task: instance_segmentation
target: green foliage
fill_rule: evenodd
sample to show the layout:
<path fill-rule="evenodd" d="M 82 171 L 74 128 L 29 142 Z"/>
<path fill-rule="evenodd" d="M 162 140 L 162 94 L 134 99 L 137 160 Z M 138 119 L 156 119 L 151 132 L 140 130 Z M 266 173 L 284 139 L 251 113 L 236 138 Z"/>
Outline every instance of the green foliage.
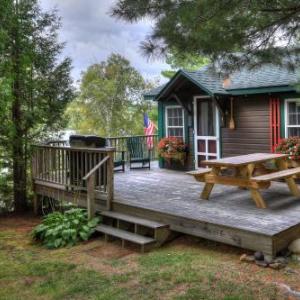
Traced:
<path fill-rule="evenodd" d="M 41 139 L 65 125 L 62 115 L 68 102 L 73 98 L 72 82 L 70 76 L 71 62 L 69 58 L 62 59 L 61 54 L 64 47 L 64 43 L 58 43 L 57 32 L 60 27 L 60 20 L 55 11 L 46 12 L 42 11 L 37 0 L 20 1 L 0 0 L 0 107 L 1 111 L 0 118 L 0 169 L 5 163 L 14 181 L 14 202 L 18 211 L 26 209 L 26 188 L 30 183 L 27 178 L 30 153 L 30 144 Z"/>
<path fill-rule="evenodd" d="M 188 55 L 208 57 L 212 61 L 221 63 L 224 69 L 234 69 L 245 65 L 252 67 L 271 62 L 284 65 L 291 68 L 295 68 L 300 65 L 299 53 L 300 55 L 299 39 L 300 5 L 298 0 L 271 0 L 267 1 L 255 0 L 251 1 L 245 0 L 222 1 L 218 0 L 185 0 L 181 1 L 157 0 L 118 0 L 112 10 L 112 15 L 130 22 L 135 22 L 147 18 L 154 19 L 153 30 L 143 43 L 142 48 L 147 56 L 161 56 L 175 49 L 180 53 L 187 53 Z M 245 53 L 242 55 L 235 52 L 239 51 Z M 288 55 L 289 59 L 283 60 Z"/>
<path fill-rule="evenodd" d="M 46 216 L 41 224 L 36 227 L 33 231 L 32 234 L 35 239 L 40 241 L 49 249 L 75 245 L 80 240 L 86 241 L 91 236 L 100 220 L 99 218 L 93 218 L 92 220 L 88 220 L 87 214 L 86 210 L 81 209 L 77 208 L 73 208 L 63 213 L 57 212 L 52 213 Z"/>
<path fill-rule="evenodd" d="M 143 100 L 143 94 L 145 90 L 151 88 L 151 84 L 144 81 L 144 80 L 137 70 L 132 67 L 127 59 L 117 54 L 112 54 L 107 60 L 91 66 L 84 72 L 82 77 L 79 95 L 68 107 L 66 114 L 69 120 L 69 127 L 83 134 L 98 134 L 102 136 L 118 136 L 138 134 L 143 134 L 143 112 L 155 111 L 155 106 L 149 101 L 147 102 Z M 153 113 L 149 117 L 155 117 L 154 122 L 157 120 L 157 116 Z"/>
<path fill-rule="evenodd" d="M 209 59 L 205 57 L 197 55 L 193 55 L 185 52 L 179 52 L 174 49 L 171 50 L 171 51 L 166 54 L 166 63 L 170 65 L 171 69 L 172 70 L 165 70 L 161 72 L 162 75 L 167 78 L 172 78 L 175 74 L 178 69 L 183 69 L 189 71 L 194 71 L 199 69 L 203 66 L 208 64 L 209 63 Z"/>

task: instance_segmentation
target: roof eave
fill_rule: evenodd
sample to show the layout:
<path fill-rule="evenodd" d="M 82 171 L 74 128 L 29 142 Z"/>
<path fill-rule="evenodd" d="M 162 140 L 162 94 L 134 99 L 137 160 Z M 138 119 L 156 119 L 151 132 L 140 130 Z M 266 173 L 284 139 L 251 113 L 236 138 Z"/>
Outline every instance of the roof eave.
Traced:
<path fill-rule="evenodd" d="M 270 93 L 287 92 L 296 92 L 296 91 L 295 87 L 287 85 L 288 86 L 282 86 L 262 87 L 253 88 L 235 89 L 226 89 L 226 91 L 230 94 L 235 95 L 239 95 L 258 94 Z"/>
<path fill-rule="evenodd" d="M 143 95 L 144 100 L 147 101 L 155 101 L 156 95 Z"/>

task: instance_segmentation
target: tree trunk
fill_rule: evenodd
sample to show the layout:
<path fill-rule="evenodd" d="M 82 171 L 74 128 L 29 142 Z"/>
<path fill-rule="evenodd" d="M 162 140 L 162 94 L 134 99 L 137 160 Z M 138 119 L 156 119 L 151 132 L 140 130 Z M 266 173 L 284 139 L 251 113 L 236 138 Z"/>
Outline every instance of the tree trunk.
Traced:
<path fill-rule="evenodd" d="M 18 22 L 18 1 L 16 1 L 16 26 L 14 32 L 14 44 L 12 56 L 14 73 L 13 90 L 12 116 L 13 124 L 12 148 L 13 160 L 13 172 L 14 192 L 14 196 L 15 212 L 22 212 L 27 209 L 26 194 L 26 173 L 24 141 L 24 136 L 22 126 L 22 107 L 21 109 L 22 97 L 21 71 L 20 48 L 20 44 Z"/>
<path fill-rule="evenodd" d="M 20 73 L 18 62 L 18 58 L 17 60 L 15 66 L 15 80 L 13 86 L 13 95 L 12 116 L 14 129 L 13 132 L 12 142 L 13 164 L 13 174 L 14 190 L 14 194 L 15 212 L 22 212 L 27 209 L 26 194 L 26 167 L 24 138 L 23 134 L 22 125 L 21 96 Z M 18 51 L 15 52 L 18 53 Z"/>

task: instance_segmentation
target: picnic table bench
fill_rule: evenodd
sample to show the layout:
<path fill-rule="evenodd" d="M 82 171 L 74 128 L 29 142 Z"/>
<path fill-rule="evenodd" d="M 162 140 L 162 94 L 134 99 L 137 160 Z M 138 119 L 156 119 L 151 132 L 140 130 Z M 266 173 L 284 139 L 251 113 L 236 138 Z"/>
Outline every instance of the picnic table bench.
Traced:
<path fill-rule="evenodd" d="M 200 198 L 208 200 L 214 186 L 216 184 L 235 186 L 248 189 L 251 193 L 252 198 L 258 208 L 266 208 L 267 206 L 259 190 L 269 188 L 272 181 L 279 179 L 284 179 L 293 195 L 300 197 L 300 190 L 295 182 L 294 177 L 300 173 L 300 167 L 288 169 L 287 160 L 288 155 L 284 154 L 255 153 L 255 154 L 244 155 L 219 159 L 203 161 L 202 165 L 210 168 L 201 168 L 195 171 L 187 172 L 189 175 L 193 175 L 197 181 L 204 182 L 205 184 Z M 263 170 L 268 170 L 267 174 L 254 175 L 254 171 L 269 161 L 274 161 L 274 169 L 270 170 L 264 167 Z M 221 169 L 233 169 L 233 175 L 221 175 Z"/>

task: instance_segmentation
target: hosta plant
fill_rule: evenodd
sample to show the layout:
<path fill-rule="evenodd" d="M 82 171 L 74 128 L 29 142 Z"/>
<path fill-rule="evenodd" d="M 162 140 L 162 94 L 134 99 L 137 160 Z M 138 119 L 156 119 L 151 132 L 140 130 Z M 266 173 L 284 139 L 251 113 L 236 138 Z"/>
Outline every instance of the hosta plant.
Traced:
<path fill-rule="evenodd" d="M 50 249 L 74 245 L 80 241 L 85 241 L 89 239 L 89 238 L 95 230 L 95 228 L 100 221 L 99 217 L 88 220 L 88 218 L 86 210 L 78 208 L 73 208 L 63 213 L 59 212 L 51 213 L 44 217 L 42 223 L 35 227 L 32 233 L 34 240 L 41 241 L 43 245 Z"/>

